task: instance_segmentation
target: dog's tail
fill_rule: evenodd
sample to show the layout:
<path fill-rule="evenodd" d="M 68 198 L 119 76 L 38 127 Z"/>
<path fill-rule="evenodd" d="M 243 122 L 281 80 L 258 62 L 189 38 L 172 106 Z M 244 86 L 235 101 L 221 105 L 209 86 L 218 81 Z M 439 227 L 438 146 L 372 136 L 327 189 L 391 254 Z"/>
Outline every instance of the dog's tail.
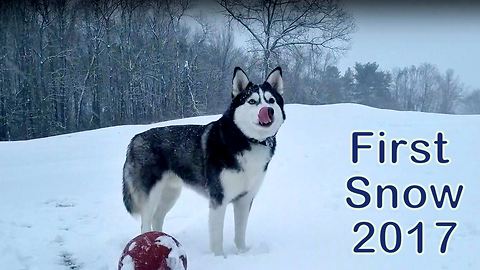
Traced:
<path fill-rule="evenodd" d="M 132 170 L 133 162 L 131 150 L 132 146 L 132 143 L 130 143 L 127 150 L 126 159 L 123 169 L 123 200 L 126 210 L 131 214 L 137 214 L 140 210 L 137 205 L 134 192 L 135 186 L 134 179 L 132 179 L 133 173 L 132 175 Z M 133 143 L 133 138 L 132 141 Z"/>
<path fill-rule="evenodd" d="M 138 209 L 132 197 L 132 194 L 128 185 L 125 181 L 125 178 L 123 181 L 123 201 L 126 209 L 130 214 L 134 214 L 138 212 Z"/>

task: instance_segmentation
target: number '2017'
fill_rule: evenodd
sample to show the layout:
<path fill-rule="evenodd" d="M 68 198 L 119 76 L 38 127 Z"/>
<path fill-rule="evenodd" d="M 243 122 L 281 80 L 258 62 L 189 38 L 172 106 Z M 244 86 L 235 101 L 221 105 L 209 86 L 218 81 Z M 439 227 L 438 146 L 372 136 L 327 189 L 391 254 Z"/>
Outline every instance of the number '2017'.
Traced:
<path fill-rule="evenodd" d="M 400 227 L 396 222 L 388 221 L 383 224 L 380 228 L 379 242 L 382 250 L 387 253 L 392 254 L 398 251 L 402 245 L 402 231 Z M 365 227 L 367 230 L 367 234 L 354 246 L 353 251 L 355 253 L 375 253 L 375 248 L 368 246 L 369 240 L 374 236 L 375 228 L 373 224 L 367 221 L 361 221 L 354 225 L 353 230 L 355 233 L 359 232 L 361 227 Z M 435 225 L 437 228 L 446 227 L 447 229 L 440 244 L 439 252 L 444 255 L 447 251 L 448 242 L 451 238 L 451 236 L 457 225 L 455 222 L 436 222 Z M 416 251 L 419 255 L 423 253 L 424 235 L 424 224 L 420 221 L 413 227 L 407 231 L 407 235 L 416 235 Z M 391 239 L 387 239 L 387 231 L 392 231 L 394 235 Z"/>

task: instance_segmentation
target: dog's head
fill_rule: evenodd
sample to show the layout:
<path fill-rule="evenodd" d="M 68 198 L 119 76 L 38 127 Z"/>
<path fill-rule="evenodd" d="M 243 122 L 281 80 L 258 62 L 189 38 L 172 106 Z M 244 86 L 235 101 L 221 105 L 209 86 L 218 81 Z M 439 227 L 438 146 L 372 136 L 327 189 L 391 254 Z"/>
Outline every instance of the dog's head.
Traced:
<path fill-rule="evenodd" d="M 232 83 L 233 84 L 232 97 L 233 120 L 237 126 L 243 133 L 247 137 L 261 141 L 276 134 L 283 123 L 285 119 L 283 92 L 283 86 L 282 71 L 280 67 L 275 68 L 267 77 L 264 83 L 260 85 L 255 84 L 251 82 L 245 72 L 240 67 L 235 67 Z"/>

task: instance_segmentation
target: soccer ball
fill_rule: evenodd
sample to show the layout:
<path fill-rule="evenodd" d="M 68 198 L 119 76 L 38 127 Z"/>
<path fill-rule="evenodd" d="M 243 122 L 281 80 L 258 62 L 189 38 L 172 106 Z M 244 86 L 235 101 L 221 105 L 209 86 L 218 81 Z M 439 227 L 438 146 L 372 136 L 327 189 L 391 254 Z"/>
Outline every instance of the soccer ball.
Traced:
<path fill-rule="evenodd" d="M 152 231 L 140 235 L 131 240 L 124 249 L 118 265 L 118 270 L 187 270 L 187 257 L 179 242 L 171 236 L 162 232 Z"/>

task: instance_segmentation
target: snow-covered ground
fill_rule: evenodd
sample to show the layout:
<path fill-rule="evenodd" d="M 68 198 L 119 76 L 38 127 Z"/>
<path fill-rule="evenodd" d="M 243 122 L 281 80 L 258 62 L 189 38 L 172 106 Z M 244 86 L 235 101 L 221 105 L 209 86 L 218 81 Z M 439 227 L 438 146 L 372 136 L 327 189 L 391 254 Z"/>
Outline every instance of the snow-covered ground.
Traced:
<path fill-rule="evenodd" d="M 208 252 L 207 201 L 188 189 L 184 189 L 178 202 L 166 218 L 165 232 L 174 236 L 182 243 L 188 254 L 188 270 L 287 269 L 480 269 L 480 139 L 480 116 L 456 116 L 382 110 L 357 105 L 344 104 L 325 106 L 287 105 L 287 120 L 278 135 L 278 148 L 252 210 L 247 239 L 251 249 L 246 254 L 236 254 L 233 242 L 233 216 L 230 208 L 227 214 L 225 232 L 225 248 L 227 258 L 213 256 Z M 121 195 L 121 173 L 127 144 L 133 135 L 155 126 L 190 123 L 205 124 L 219 116 L 209 116 L 180 120 L 145 126 L 122 126 L 28 141 L 0 143 L 0 269 L 116 269 L 124 245 L 139 232 L 139 222 L 131 217 L 124 208 Z M 386 131 L 385 139 L 400 138 L 410 140 L 422 138 L 432 141 L 437 131 L 443 131 L 447 140 L 446 155 L 452 160 L 448 166 L 433 163 L 416 165 L 409 162 L 409 150 L 401 151 L 398 165 L 377 165 L 374 151 L 363 151 L 358 166 L 351 163 L 350 137 L 353 130 Z M 359 199 L 347 191 L 346 182 L 349 177 L 358 174 L 366 176 L 372 185 L 394 183 L 402 190 L 409 184 L 421 184 L 427 188 L 427 205 L 419 210 L 406 209 L 402 202 L 397 210 L 368 208 L 363 210 L 353 210 L 344 202 L 347 195 Z M 466 186 L 458 210 L 435 210 L 428 189 L 429 184 L 441 185 L 449 183 L 455 188 L 459 182 Z M 393 219 L 402 226 L 402 249 L 397 253 L 390 256 L 380 251 L 378 231 L 382 223 Z M 355 255 L 351 249 L 366 233 L 363 227 L 358 234 L 352 232 L 353 225 L 360 220 L 370 220 L 378 229 L 366 245 L 378 249 L 374 255 Z M 458 221 L 459 225 L 450 240 L 447 255 L 439 255 L 438 249 L 444 230 L 435 229 L 433 223 L 437 220 Z M 425 249 L 422 256 L 415 253 L 416 238 L 405 233 L 420 220 L 425 223 Z M 374 143 L 375 139 L 365 140 Z"/>

